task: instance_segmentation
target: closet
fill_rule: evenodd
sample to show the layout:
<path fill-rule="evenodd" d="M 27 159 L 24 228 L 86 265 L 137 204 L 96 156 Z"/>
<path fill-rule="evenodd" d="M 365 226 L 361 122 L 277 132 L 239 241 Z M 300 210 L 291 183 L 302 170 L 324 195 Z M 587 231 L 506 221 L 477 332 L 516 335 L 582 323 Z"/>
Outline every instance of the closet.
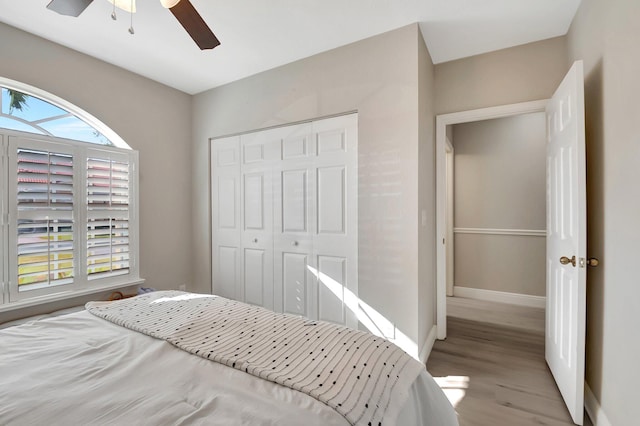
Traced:
<path fill-rule="evenodd" d="M 282 312 L 357 327 L 358 244 L 357 233 L 357 113 L 215 139 L 211 140 L 212 262 L 212 293 Z"/>

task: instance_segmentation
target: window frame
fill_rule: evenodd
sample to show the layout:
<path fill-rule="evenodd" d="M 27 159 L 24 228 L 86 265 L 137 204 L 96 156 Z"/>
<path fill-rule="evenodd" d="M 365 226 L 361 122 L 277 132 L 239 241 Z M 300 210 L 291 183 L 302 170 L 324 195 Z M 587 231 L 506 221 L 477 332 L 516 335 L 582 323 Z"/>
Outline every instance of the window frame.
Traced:
<path fill-rule="evenodd" d="M 0 312 L 18 307 L 75 297 L 111 289 L 125 287 L 142 283 L 139 272 L 139 247 L 138 152 L 131 149 L 107 146 L 11 130 L 2 128 L 0 132 L 0 144 L 2 148 L 2 160 L 0 164 L 0 187 L 2 191 L 0 202 L 1 219 L 0 224 L 0 240 L 3 250 L 0 261 L 0 278 L 2 278 L 2 290 L 0 298 Z M 19 291 L 17 280 L 18 269 L 17 230 L 18 217 L 17 202 L 17 152 L 19 148 L 33 149 L 52 152 L 70 153 L 74 156 L 73 161 L 73 252 L 74 264 L 73 283 L 41 289 Z M 126 157 L 130 163 L 129 192 L 129 273 L 89 279 L 87 271 L 88 200 L 87 181 L 87 157 L 94 157 L 98 152 L 113 153 L 116 157 Z"/>

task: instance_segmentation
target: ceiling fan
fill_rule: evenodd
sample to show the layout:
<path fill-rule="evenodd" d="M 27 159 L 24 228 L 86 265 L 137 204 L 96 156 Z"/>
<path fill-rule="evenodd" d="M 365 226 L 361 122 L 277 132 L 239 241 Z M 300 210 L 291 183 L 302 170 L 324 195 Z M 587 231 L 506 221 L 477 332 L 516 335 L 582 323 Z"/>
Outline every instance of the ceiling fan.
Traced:
<path fill-rule="evenodd" d="M 221 44 L 189 0 L 160 0 L 160 3 L 166 8 L 170 10 L 201 50 L 212 49 Z M 51 0 L 47 6 L 47 8 L 61 14 L 76 17 L 80 15 L 94 0 Z"/>

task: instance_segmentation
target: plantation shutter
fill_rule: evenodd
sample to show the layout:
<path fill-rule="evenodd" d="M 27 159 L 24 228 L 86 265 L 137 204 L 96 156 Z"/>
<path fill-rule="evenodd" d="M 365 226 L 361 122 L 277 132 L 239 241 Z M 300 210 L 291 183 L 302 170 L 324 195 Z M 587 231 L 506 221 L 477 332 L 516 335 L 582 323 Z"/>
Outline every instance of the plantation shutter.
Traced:
<path fill-rule="evenodd" d="M 74 158 L 72 154 L 52 150 L 30 149 L 19 147 L 16 151 L 17 166 L 16 170 L 17 184 L 17 276 L 18 292 L 73 283 L 74 273 Z"/>
<path fill-rule="evenodd" d="M 0 303 L 12 303 L 30 299 L 62 298 L 141 283 L 137 261 L 138 256 L 137 205 L 137 152 L 114 147 L 89 147 L 85 143 L 46 137 L 37 139 L 14 132 L 6 138 L 0 132 L 1 160 L 0 188 L 3 195 L 0 199 L 0 274 L 2 281 Z"/>
<path fill-rule="evenodd" d="M 87 200 L 87 274 L 89 279 L 102 278 L 126 274 L 130 273 L 130 207 L 131 161 L 127 155 L 92 150 L 87 157 L 87 177 L 86 182 Z"/>

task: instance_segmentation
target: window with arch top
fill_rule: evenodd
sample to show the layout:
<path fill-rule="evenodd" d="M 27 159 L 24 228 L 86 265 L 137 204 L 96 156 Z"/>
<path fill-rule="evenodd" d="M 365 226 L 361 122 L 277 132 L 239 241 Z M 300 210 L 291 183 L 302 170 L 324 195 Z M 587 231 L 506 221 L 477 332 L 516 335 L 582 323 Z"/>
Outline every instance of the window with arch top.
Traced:
<path fill-rule="evenodd" d="M 138 154 L 112 130 L 92 115 L 57 96 L 17 82 L 0 78 L 0 143 L 2 147 L 2 160 L 0 164 L 1 213 L 0 242 L 4 248 L 0 265 L 1 288 L 0 311 L 28 305 L 141 283 L 138 261 L 138 231 L 137 172 Z"/>

